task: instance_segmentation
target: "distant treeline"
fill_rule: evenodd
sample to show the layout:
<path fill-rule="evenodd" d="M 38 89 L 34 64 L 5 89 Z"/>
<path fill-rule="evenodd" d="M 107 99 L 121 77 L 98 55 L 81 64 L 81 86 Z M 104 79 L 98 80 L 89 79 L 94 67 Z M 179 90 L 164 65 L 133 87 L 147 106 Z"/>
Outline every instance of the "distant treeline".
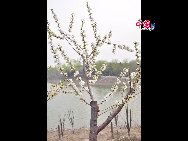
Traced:
<path fill-rule="evenodd" d="M 101 60 L 100 61 L 96 61 L 96 68 L 99 70 L 102 65 L 102 64 L 106 63 L 107 65 L 106 69 L 104 70 L 102 75 L 105 76 L 119 76 L 123 69 L 124 68 L 130 68 L 130 72 L 135 71 L 136 67 L 137 69 L 136 60 L 133 60 L 129 62 L 125 60 L 126 61 L 120 62 L 117 61 L 119 60 L 113 60 L 110 62 L 105 61 Z M 60 74 L 56 67 L 50 67 L 47 72 L 47 80 L 59 80 L 64 78 L 64 76 Z M 83 75 L 83 67 L 80 61 L 78 60 L 72 60 L 72 62 L 77 71 L 79 71 L 79 74 L 82 75 Z M 63 66 L 64 70 L 68 75 L 69 77 L 73 77 L 74 75 L 74 71 L 70 71 L 70 66 L 64 64 Z"/>

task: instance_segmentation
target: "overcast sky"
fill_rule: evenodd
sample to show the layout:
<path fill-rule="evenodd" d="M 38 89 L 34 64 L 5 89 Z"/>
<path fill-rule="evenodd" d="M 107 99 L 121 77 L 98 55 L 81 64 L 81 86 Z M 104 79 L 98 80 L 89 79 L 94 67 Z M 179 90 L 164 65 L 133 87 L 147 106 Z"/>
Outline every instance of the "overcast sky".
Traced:
<path fill-rule="evenodd" d="M 87 1 L 92 10 L 94 20 L 97 22 L 98 33 L 103 37 L 112 29 L 112 34 L 111 41 L 112 43 L 123 44 L 127 45 L 131 48 L 134 49 L 133 41 L 139 42 L 139 50 L 141 47 L 141 30 L 136 26 L 136 22 L 141 18 L 141 0 L 51 0 L 47 0 L 47 17 L 49 22 L 52 29 L 57 33 L 57 27 L 53 19 L 50 9 L 53 9 L 59 19 L 60 25 L 63 31 L 67 33 L 71 15 L 71 13 L 74 13 L 74 22 L 72 32 L 75 36 L 75 39 L 81 44 L 80 30 L 81 24 L 81 19 L 85 20 L 84 30 L 86 31 L 86 38 L 87 39 L 89 46 L 91 42 L 95 42 L 93 36 L 93 32 L 91 27 L 86 5 Z M 105 60 L 110 61 L 113 59 L 117 59 L 122 62 L 125 58 L 129 61 L 135 58 L 135 54 L 127 52 L 128 51 L 123 51 L 117 48 L 115 56 L 112 52 L 113 45 L 103 45 L 100 49 L 100 54 L 97 58 L 97 60 Z M 54 45 L 61 43 L 64 49 L 71 59 L 79 59 L 79 56 L 71 48 L 65 41 L 61 42 L 54 40 Z M 54 66 L 54 61 L 48 45 L 47 53 L 47 64 L 49 65 Z"/>

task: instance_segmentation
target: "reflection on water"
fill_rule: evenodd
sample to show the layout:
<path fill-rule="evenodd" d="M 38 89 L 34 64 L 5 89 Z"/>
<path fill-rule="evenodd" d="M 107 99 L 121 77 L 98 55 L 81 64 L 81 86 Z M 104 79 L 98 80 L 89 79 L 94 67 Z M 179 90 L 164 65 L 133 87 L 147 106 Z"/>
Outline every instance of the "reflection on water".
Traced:
<path fill-rule="evenodd" d="M 82 102 L 80 102 L 79 98 L 74 95 L 68 94 L 67 95 L 63 94 L 60 94 L 55 97 L 52 100 L 48 101 L 47 108 L 47 124 L 48 130 L 53 129 L 58 127 L 60 117 L 62 119 L 64 115 L 69 111 L 67 110 L 71 110 L 74 112 L 74 116 L 75 120 L 74 125 L 75 128 L 79 128 L 83 127 L 87 128 L 89 127 L 90 117 L 90 106 L 89 106 Z M 134 99 L 132 99 L 129 103 L 129 109 L 131 109 L 132 117 L 132 124 L 135 125 L 133 124 L 141 125 L 141 94 Z M 92 89 L 95 99 L 95 100 L 100 101 L 110 90 L 111 86 L 93 86 Z M 114 97 L 108 101 L 101 105 L 99 105 L 99 109 L 102 110 L 114 104 L 116 100 L 121 99 L 121 95 L 118 90 L 114 95 Z M 125 107 L 125 105 L 118 115 L 118 125 L 124 125 L 126 120 Z M 106 113 L 98 117 L 98 125 L 100 125 L 108 116 L 110 112 L 110 111 Z M 68 120 L 68 118 L 66 118 L 65 124 L 65 128 L 71 129 L 71 126 Z M 90 100 L 89 94 L 85 93 L 83 97 L 87 100 L 88 104 Z M 50 86 L 50 83 L 48 83 L 48 90 Z"/>

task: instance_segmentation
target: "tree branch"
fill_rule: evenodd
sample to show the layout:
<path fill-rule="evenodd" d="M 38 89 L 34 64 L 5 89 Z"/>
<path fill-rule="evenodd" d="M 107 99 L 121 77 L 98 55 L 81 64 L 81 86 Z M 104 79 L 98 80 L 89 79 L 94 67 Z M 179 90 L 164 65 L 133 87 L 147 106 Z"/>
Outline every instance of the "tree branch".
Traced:
<path fill-rule="evenodd" d="M 94 98 L 92 93 L 90 83 L 89 85 L 89 80 L 87 76 L 85 62 L 85 60 L 82 54 L 83 61 L 83 65 L 84 73 L 86 78 L 86 82 L 88 87 L 90 96 L 92 101 L 94 101 Z"/>
<path fill-rule="evenodd" d="M 98 128 L 97 133 L 98 133 L 104 129 L 111 121 L 121 110 L 123 107 L 125 103 L 124 103 L 121 105 L 109 116 L 108 117 L 105 122 L 102 123 Z"/>
<path fill-rule="evenodd" d="M 112 114 L 108 116 L 108 117 L 98 128 L 97 133 L 98 133 L 104 129 L 111 121 L 121 110 L 125 104 L 124 101 Z M 132 92 L 130 91 L 126 94 L 128 95 Z"/>

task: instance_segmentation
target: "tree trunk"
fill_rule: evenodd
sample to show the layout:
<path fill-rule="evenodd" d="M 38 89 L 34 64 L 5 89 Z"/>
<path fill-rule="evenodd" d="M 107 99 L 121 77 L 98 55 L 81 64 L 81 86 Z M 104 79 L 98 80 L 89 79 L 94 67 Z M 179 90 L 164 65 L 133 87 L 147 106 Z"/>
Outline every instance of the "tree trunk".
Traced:
<path fill-rule="evenodd" d="M 90 128 L 89 141 L 97 141 L 97 133 L 98 135 L 97 130 L 98 130 L 97 123 L 97 117 L 99 110 L 99 108 L 97 104 L 97 101 L 92 101 L 90 102 L 91 110 L 91 115 L 90 124 Z"/>

